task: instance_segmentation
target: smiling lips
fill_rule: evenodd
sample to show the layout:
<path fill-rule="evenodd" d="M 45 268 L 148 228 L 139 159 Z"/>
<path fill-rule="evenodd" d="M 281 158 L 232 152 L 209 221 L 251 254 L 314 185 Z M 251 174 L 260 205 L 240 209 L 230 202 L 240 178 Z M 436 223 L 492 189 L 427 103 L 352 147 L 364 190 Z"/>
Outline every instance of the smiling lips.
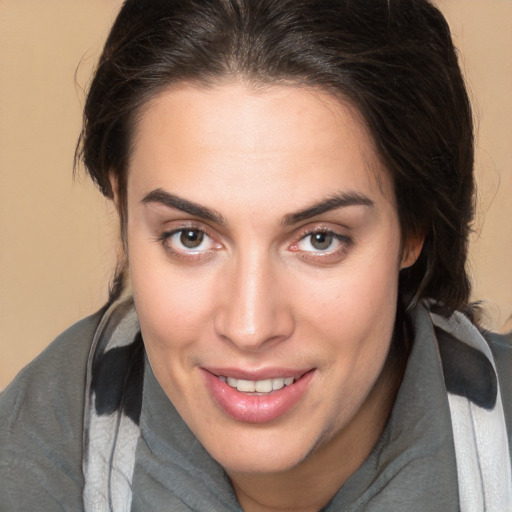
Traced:
<path fill-rule="evenodd" d="M 214 371 L 202 369 L 208 390 L 216 403 L 224 413 L 236 420 L 249 423 L 263 423 L 273 421 L 285 414 L 297 404 L 306 391 L 314 375 L 313 370 L 299 372 L 292 376 L 289 371 L 273 372 L 275 376 L 281 374 L 286 376 L 269 378 L 258 380 L 251 380 L 229 376 L 234 372 L 225 370 Z"/>

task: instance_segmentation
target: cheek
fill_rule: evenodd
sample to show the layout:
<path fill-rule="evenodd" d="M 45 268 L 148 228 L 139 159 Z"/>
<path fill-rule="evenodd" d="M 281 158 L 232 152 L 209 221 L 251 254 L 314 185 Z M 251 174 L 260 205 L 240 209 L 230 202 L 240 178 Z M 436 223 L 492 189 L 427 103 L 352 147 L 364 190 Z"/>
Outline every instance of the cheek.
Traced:
<path fill-rule="evenodd" d="M 346 405 L 345 400 L 353 400 L 357 405 L 379 374 L 386 359 L 394 328 L 398 288 L 398 249 L 385 255 L 383 245 L 379 245 L 342 266 L 337 274 L 322 284 L 309 282 L 308 293 L 303 294 L 301 315 L 307 321 L 307 338 L 324 341 L 317 344 L 318 348 L 330 352 L 330 373 L 336 382 L 335 389 L 345 389 L 344 394 L 338 398 Z M 316 352 L 315 348 L 311 347 L 311 352 Z"/>
<path fill-rule="evenodd" d="M 211 287 L 206 281 L 213 279 L 212 276 L 185 271 L 169 263 L 158 244 L 149 248 L 136 242 L 129 245 L 130 263 L 129 268 L 135 305 L 148 350 L 154 349 L 170 351 L 180 348 L 199 338 L 199 332 L 205 324 L 210 312 L 210 303 Z"/>
<path fill-rule="evenodd" d="M 370 328 L 376 323 L 394 324 L 394 312 L 396 305 L 399 271 L 396 253 L 387 258 L 373 251 L 368 257 L 357 258 L 343 266 L 327 280 L 316 281 L 312 279 L 303 289 L 303 314 L 318 319 L 318 324 L 336 330 L 341 334 L 345 332 Z"/>

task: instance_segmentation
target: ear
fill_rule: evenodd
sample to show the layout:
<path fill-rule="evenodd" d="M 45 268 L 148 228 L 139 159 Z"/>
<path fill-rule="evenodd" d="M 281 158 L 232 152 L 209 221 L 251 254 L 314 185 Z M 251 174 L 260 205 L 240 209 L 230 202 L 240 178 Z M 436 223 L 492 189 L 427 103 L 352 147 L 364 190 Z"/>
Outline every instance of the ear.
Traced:
<path fill-rule="evenodd" d="M 128 253 L 127 248 L 126 225 L 126 214 L 125 210 L 126 206 L 122 204 L 122 200 L 120 188 L 119 179 L 115 173 L 111 171 L 109 174 L 109 180 L 112 193 L 112 200 L 118 214 L 120 225 L 120 234 L 124 252 L 126 259 Z"/>
<path fill-rule="evenodd" d="M 111 196 L 117 211 L 120 212 L 120 206 L 121 208 L 120 200 L 119 185 L 119 181 L 117 176 L 112 170 L 109 174 L 109 180 L 113 196 Z"/>
<path fill-rule="evenodd" d="M 409 235 L 403 246 L 402 257 L 400 265 L 400 270 L 411 267 L 417 260 L 421 252 L 423 245 L 425 237 L 424 233 L 420 233 Z"/>

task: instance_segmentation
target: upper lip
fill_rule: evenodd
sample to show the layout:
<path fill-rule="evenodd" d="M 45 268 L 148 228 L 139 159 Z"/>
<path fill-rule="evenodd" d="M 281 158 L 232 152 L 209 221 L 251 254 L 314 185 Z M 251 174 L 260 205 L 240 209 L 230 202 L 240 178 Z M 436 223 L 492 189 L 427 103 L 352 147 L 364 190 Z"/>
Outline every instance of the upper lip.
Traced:
<path fill-rule="evenodd" d="M 203 366 L 202 369 L 214 375 L 219 376 L 230 377 L 243 380 L 256 381 L 279 378 L 287 378 L 292 377 L 297 380 L 305 374 L 314 368 L 310 368 L 294 369 L 282 367 L 272 367 L 256 369 L 244 369 L 232 367 L 210 367 Z"/>

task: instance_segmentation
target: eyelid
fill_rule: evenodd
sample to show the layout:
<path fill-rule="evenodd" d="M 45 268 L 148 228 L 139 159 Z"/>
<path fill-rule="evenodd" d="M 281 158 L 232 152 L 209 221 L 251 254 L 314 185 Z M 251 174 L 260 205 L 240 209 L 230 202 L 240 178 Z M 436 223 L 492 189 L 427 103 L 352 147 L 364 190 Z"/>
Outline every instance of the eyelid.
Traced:
<path fill-rule="evenodd" d="M 203 222 L 192 219 L 172 219 L 162 223 L 154 229 L 159 233 L 157 238 L 165 238 L 180 231 L 189 230 L 196 230 L 208 235 L 211 239 L 216 237 L 212 234 L 212 230 L 208 225 Z"/>
<path fill-rule="evenodd" d="M 352 236 L 345 234 L 330 226 L 322 225 L 317 225 L 303 228 L 293 242 L 289 247 L 291 251 L 298 254 L 302 259 L 314 262 L 322 262 L 326 263 L 337 262 L 343 258 L 354 242 Z M 308 237 L 316 233 L 324 233 L 332 235 L 339 243 L 339 246 L 331 250 L 306 251 L 298 248 L 299 243 Z"/>
<path fill-rule="evenodd" d="M 210 229 L 201 222 L 191 221 L 172 221 L 177 226 L 170 229 L 164 230 L 156 237 L 156 241 L 160 243 L 164 249 L 171 257 L 190 261 L 207 258 L 212 255 L 215 251 L 221 248 L 222 244 L 216 240 Z M 188 230 L 201 232 L 211 240 L 211 246 L 207 249 L 181 249 L 173 247 L 169 242 L 172 237 L 177 234 Z"/>
<path fill-rule="evenodd" d="M 300 229 L 299 233 L 296 237 L 295 243 L 311 235 L 318 233 L 324 233 L 331 234 L 338 239 L 342 238 L 347 240 L 351 238 L 350 234 L 345 233 L 350 230 L 347 227 L 337 228 L 330 225 L 322 224 L 318 225 L 308 225 Z"/>

